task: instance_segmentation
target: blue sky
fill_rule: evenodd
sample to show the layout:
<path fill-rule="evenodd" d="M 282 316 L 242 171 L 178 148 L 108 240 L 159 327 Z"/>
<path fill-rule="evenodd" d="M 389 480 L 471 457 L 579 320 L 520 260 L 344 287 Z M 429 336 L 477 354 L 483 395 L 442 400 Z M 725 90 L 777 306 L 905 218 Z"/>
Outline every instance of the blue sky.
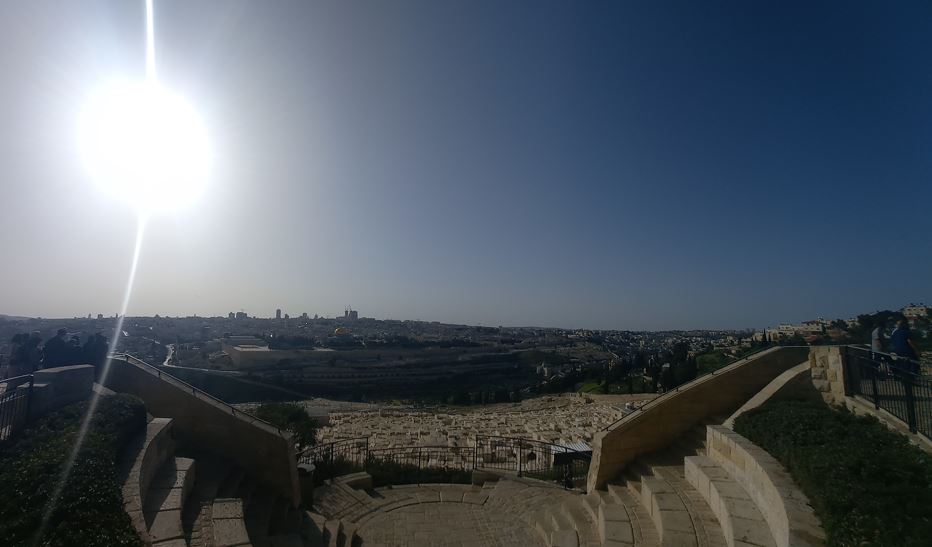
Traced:
<path fill-rule="evenodd" d="M 350 304 L 367 316 L 469 323 L 639 329 L 754 327 L 821 316 L 845 316 L 932 298 L 932 199 L 932 6 L 923 2 L 285 2 L 155 0 L 160 79 L 190 99 L 205 119 L 217 159 L 207 195 L 189 207 L 149 223 L 130 314 L 224 314 L 229 311 L 337 314 Z M 143 14 L 141 2 L 9 2 L 0 7 L 0 66 L 7 67 L 0 95 L 0 115 L 8 128 L 0 138 L 4 214 L 0 215 L 0 248 L 10 260 L 0 274 L 0 313 L 52 316 L 114 313 L 119 307 L 134 241 L 134 212 L 98 193 L 75 157 L 72 124 L 89 88 L 111 76 L 143 76 Z"/>

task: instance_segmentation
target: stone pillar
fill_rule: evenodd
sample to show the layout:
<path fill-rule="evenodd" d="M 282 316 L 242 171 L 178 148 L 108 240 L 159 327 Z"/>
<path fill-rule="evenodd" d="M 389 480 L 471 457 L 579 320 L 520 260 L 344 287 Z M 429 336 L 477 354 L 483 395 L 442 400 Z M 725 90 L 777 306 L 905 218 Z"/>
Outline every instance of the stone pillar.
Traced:
<path fill-rule="evenodd" d="M 844 377 L 844 367 L 845 351 L 843 346 L 815 346 L 810 349 L 809 358 L 813 385 L 819 391 L 822 398 L 827 404 L 843 405 L 845 400 Z"/>

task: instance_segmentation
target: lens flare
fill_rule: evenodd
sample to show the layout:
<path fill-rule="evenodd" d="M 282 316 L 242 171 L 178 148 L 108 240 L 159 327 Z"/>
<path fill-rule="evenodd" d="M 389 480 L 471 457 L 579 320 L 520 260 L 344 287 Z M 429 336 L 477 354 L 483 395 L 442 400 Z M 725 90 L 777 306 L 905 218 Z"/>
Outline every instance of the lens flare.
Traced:
<path fill-rule="evenodd" d="M 155 81 L 110 83 L 93 96 L 80 121 L 80 141 L 82 157 L 95 182 L 108 194 L 124 200 L 145 213 L 171 210 L 189 203 L 204 192 L 211 157 L 206 130 L 196 111 L 181 97 L 163 88 Z"/>

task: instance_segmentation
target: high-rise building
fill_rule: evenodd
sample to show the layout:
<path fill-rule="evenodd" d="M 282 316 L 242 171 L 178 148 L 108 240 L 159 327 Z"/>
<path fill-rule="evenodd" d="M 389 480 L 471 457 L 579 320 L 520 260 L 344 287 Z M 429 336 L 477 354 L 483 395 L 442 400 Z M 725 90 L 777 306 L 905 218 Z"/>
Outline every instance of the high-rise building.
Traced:
<path fill-rule="evenodd" d="M 276 319 L 279 319 L 279 321 L 282 317 L 282 311 L 279 307 L 279 309 L 276 309 Z"/>
<path fill-rule="evenodd" d="M 228 317 L 230 319 L 234 319 L 235 317 L 235 315 L 233 311 L 229 312 Z"/>

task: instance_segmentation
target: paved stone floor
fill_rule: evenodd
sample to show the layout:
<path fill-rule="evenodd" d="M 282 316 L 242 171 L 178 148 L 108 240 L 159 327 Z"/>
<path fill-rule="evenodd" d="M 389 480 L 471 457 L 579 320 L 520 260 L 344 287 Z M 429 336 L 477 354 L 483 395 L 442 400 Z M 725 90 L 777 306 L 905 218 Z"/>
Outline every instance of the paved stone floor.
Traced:
<path fill-rule="evenodd" d="M 463 503 L 423 503 L 404 507 L 382 514 L 368 522 L 356 532 L 366 547 L 387 546 L 411 547 L 427 545 L 449 547 L 460 547 L 535 546 L 542 545 L 541 538 L 524 522 L 510 515 L 486 506 Z"/>

